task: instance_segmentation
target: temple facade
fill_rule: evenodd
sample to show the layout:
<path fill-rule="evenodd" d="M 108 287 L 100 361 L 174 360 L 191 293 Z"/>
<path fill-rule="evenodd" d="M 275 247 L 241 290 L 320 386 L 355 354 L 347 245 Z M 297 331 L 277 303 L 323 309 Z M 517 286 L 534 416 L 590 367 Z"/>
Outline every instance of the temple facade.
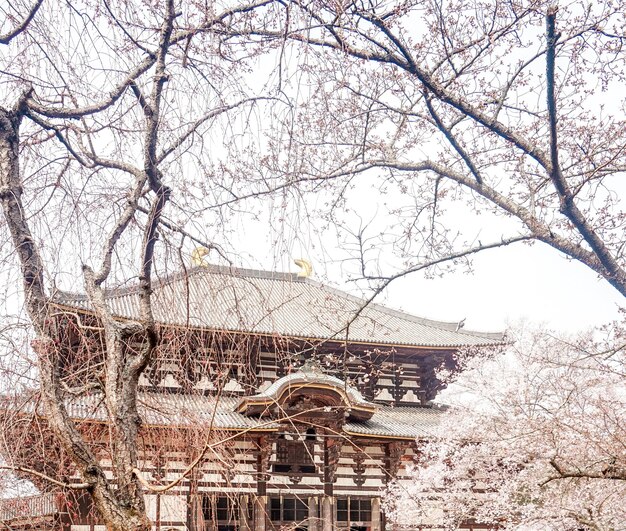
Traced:
<path fill-rule="evenodd" d="M 502 335 L 467 331 L 459 324 L 427 320 L 365 301 L 296 274 L 207 266 L 163 278 L 154 289 L 154 312 L 160 328 L 158 352 L 140 379 L 140 404 L 144 435 L 141 468 L 147 482 L 165 484 L 175 479 L 200 457 L 199 463 L 185 479 L 166 492 L 145 492 L 149 515 L 159 530 L 266 531 L 278 529 L 378 531 L 387 527 L 380 496 L 389 481 L 403 481 L 407 467 L 419 460 L 420 443 L 428 439 L 444 408 L 432 402 L 442 385 L 436 374 L 439 367 L 455 370 L 455 354 L 461 347 L 485 347 L 502 342 Z M 104 530 L 86 499 L 65 505 L 52 494 L 20 500 L 20 508 L 0 508 L 0 518 L 15 529 L 31 512 L 46 523 L 31 529 Z M 67 331 L 69 352 L 85 352 L 84 343 L 98 343 L 98 333 L 88 301 L 81 294 L 57 293 L 54 299 L 56 317 Z M 93 426 L 92 437 L 101 437 L 108 418 L 100 396 L 96 393 L 68 398 L 68 412 L 83 426 Z M 122 320 L 136 318 L 139 311 L 137 287 L 108 291 L 107 300 L 111 312 Z M 69 354 L 67 371 L 76 370 Z M 106 447 L 103 443 L 102 462 L 107 465 Z M 98 365 L 98 358 L 79 362 Z"/>

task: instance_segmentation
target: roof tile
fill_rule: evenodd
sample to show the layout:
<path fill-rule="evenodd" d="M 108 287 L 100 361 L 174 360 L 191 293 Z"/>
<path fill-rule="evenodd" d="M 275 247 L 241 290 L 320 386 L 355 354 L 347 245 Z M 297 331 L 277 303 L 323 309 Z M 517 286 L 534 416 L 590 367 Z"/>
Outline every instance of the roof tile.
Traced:
<path fill-rule="evenodd" d="M 363 343 L 431 347 L 483 346 L 502 342 L 503 335 L 458 329 L 457 324 L 426 319 L 371 303 L 365 306 L 365 300 L 309 279 L 302 279 L 292 274 L 210 266 L 191 269 L 186 275 L 178 274 L 170 276 L 155 284 L 153 305 L 156 321 L 166 324 L 311 339 L 332 339 Z M 121 318 L 136 319 L 139 314 L 139 291 L 137 287 L 107 291 L 107 300 L 113 314 Z M 58 304 L 87 310 L 91 307 L 85 296 L 61 292 L 53 298 Z"/>

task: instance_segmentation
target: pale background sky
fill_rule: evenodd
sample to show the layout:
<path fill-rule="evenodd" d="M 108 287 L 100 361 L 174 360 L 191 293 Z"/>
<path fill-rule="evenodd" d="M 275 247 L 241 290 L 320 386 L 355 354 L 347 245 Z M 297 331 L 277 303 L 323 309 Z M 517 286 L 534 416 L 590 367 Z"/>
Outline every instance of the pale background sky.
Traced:
<path fill-rule="evenodd" d="M 454 273 L 432 280 L 417 276 L 399 280 L 396 286 L 391 285 L 387 303 L 420 315 L 443 320 L 455 320 L 467 317 L 466 327 L 485 331 L 499 331 L 521 319 L 545 324 L 552 328 L 572 332 L 601 325 L 618 317 L 618 305 L 625 302 L 619 293 L 605 281 L 580 264 L 566 259 L 553 250 L 541 244 L 536 244 L 531 247 L 524 245 L 489 251 L 475 259 L 474 274 Z"/>
<path fill-rule="evenodd" d="M 465 328 L 483 331 L 501 331 L 521 320 L 547 325 L 551 329 L 567 332 L 575 332 L 602 325 L 619 318 L 619 305 L 626 306 L 623 297 L 609 284 L 583 265 L 568 259 L 548 246 L 540 243 L 522 244 L 482 252 L 473 259 L 473 272 L 457 271 L 432 279 L 419 272 L 394 281 L 378 299 L 379 303 L 423 317 L 445 321 L 458 321 L 466 317 Z M 313 279 L 330 284 L 357 295 L 361 294 L 355 284 L 346 281 L 349 273 L 355 273 L 355 264 L 333 263 L 341 253 L 334 248 L 333 237 L 321 235 L 313 250 L 308 250 L 305 243 L 294 244 L 291 250 L 277 259 L 271 257 L 269 236 L 251 228 L 241 232 L 241 249 L 249 249 L 242 258 L 242 266 L 295 272 L 300 271 L 290 258 L 305 257 L 313 263 Z"/>

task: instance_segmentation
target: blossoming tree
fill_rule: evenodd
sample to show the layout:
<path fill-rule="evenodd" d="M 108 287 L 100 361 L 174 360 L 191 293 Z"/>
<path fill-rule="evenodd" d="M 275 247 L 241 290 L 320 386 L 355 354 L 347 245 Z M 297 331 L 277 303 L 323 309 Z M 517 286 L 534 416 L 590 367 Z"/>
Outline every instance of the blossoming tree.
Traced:
<path fill-rule="evenodd" d="M 390 490 L 387 500 L 389 512 L 398 523 L 415 527 L 416 521 L 425 524 L 434 521 L 448 529 L 472 522 L 497 525 L 504 529 L 571 530 L 583 529 L 608 530 L 620 529 L 626 520 L 626 508 L 623 503 L 626 491 L 626 390 L 624 386 L 626 359 L 623 336 L 614 337 L 618 327 L 603 341 L 594 340 L 590 335 L 567 339 L 555 337 L 546 330 L 518 330 L 511 339 L 515 341 L 503 352 L 487 354 L 468 353 L 464 372 L 456 381 L 456 398 L 451 396 L 454 405 L 437 429 L 435 437 L 424 446 L 409 483 L 396 483 Z"/>

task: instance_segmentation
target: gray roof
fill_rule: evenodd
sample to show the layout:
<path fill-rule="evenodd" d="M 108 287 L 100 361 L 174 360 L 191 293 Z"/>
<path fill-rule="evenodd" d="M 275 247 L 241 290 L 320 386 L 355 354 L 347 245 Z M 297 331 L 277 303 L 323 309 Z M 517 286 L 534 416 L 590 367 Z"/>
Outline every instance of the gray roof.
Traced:
<path fill-rule="evenodd" d="M 175 426 L 179 427 L 194 426 L 210 427 L 219 430 L 273 430 L 277 429 L 277 424 L 263 419 L 250 418 L 234 411 L 239 398 L 224 396 L 220 397 L 181 393 L 147 392 L 139 392 L 138 401 L 138 406 L 141 418 L 146 425 L 153 426 Z M 106 422 L 108 418 L 102 395 L 98 394 L 94 394 L 74 399 L 67 399 L 68 414 L 73 418 Z"/>
<path fill-rule="evenodd" d="M 369 421 L 357 422 L 347 422 L 342 429 L 347 433 L 353 435 L 392 437 L 416 439 L 426 439 L 432 437 L 434 429 L 438 424 L 442 414 L 447 408 L 443 406 L 405 407 L 394 407 L 377 405 L 377 410 Z"/>
<path fill-rule="evenodd" d="M 59 513 L 60 511 L 57 501 L 57 495 L 54 493 L 45 493 L 39 495 L 0 499 L 0 522 L 4 522 L 14 520 L 21 520 L 30 519 L 32 525 L 32 519 L 39 519 L 45 517 L 50 517 Z M 6 529 L 12 529 L 7 524 Z M 45 522 L 38 522 L 41 525 Z"/>
<path fill-rule="evenodd" d="M 258 431 L 262 430 L 274 431 L 280 428 L 278 422 L 249 416 L 234 412 L 239 397 L 221 397 L 159 392 L 139 392 L 139 413 L 144 423 L 149 426 L 174 427 L 211 427 L 217 430 Z M 444 406 L 432 406 L 393 407 L 376 404 L 376 411 L 370 420 L 346 422 L 342 430 L 348 434 L 375 437 L 383 437 L 405 439 L 428 438 L 445 410 Z M 85 420 L 100 422 L 107 422 L 108 418 L 102 395 L 94 394 L 76 398 L 67 398 L 66 405 L 70 416 L 78 421 Z M 35 402 L 29 399 L 21 407 L 22 411 L 32 413 Z"/>
<path fill-rule="evenodd" d="M 421 318 L 372 303 L 364 307 L 365 300 L 307 278 L 299 278 L 296 274 L 261 271 L 214 266 L 191 268 L 185 275 L 175 274 L 155 283 L 153 308 L 156 320 L 161 323 L 215 330 L 250 332 L 259 334 L 318 340 L 333 339 L 367 344 L 431 347 L 483 346 L 503 342 L 502 334 L 476 332 L 458 328 L 457 323 L 443 322 Z M 138 287 L 107 291 L 107 301 L 112 313 L 121 318 L 136 319 L 139 314 Z M 52 298 L 58 304 L 89 311 L 90 305 L 85 295 L 59 292 Z"/>

